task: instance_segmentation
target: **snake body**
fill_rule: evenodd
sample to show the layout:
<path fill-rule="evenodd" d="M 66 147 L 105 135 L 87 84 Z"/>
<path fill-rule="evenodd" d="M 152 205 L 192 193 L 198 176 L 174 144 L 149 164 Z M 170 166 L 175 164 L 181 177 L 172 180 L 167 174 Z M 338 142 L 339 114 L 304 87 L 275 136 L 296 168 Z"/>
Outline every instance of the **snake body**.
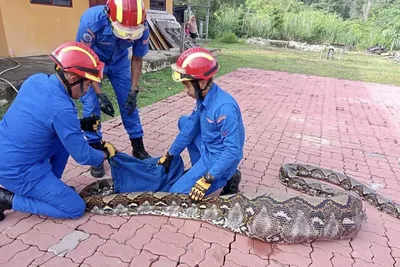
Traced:
<path fill-rule="evenodd" d="M 371 188 L 341 173 L 311 165 L 289 163 L 282 165 L 279 171 L 280 182 L 290 188 L 306 193 L 311 196 L 288 193 L 272 189 L 262 193 L 244 193 L 206 198 L 201 202 L 193 203 L 187 195 L 173 193 L 155 192 L 114 193 L 112 179 L 103 179 L 90 184 L 83 189 L 80 194 L 84 199 L 88 212 L 104 215 L 134 216 L 139 215 L 155 215 L 198 220 L 204 221 L 225 229 L 267 242 L 290 244 L 325 240 L 346 239 L 355 237 L 366 217 L 362 204 L 362 197 L 377 208 L 395 217 L 400 219 L 400 205 L 379 195 Z M 339 186 L 348 191 L 335 189 L 318 181 L 310 181 L 306 178 L 312 178 L 328 182 Z"/>

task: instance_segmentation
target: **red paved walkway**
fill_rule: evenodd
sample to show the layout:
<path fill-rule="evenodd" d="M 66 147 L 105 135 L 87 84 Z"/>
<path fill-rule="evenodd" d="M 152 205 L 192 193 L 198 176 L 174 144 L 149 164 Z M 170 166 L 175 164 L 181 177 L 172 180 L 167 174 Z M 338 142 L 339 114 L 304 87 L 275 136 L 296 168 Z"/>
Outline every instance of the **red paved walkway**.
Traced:
<path fill-rule="evenodd" d="M 218 79 L 218 83 L 237 98 L 243 112 L 247 136 L 245 156 L 241 166 L 243 177 L 242 191 L 247 192 L 268 190 L 268 186 L 288 190 L 277 181 L 278 169 L 282 163 L 291 161 L 316 164 L 342 171 L 369 185 L 373 184 L 381 193 L 400 202 L 400 88 L 301 75 L 246 69 L 240 69 Z M 22 213 L 12 213 L 0 225 L 0 266 L 138 266 L 142 267 L 197 266 L 323 266 L 400 266 L 400 221 L 380 212 L 365 202 L 368 218 L 356 239 L 333 242 L 320 242 L 298 245 L 273 245 L 257 241 L 195 221 L 146 216 L 129 218 L 98 216 L 87 214 L 82 219 L 66 221 L 49 219 Z M 153 155 L 161 156 L 168 147 L 177 132 L 177 117 L 191 110 L 193 101 L 183 93 L 142 109 L 141 114 L 146 135 L 145 144 Z M 105 139 L 112 142 L 121 150 L 130 151 L 130 145 L 119 118 L 104 125 Z M 63 178 L 69 184 L 80 188 L 94 180 L 86 175 L 88 168 L 76 166 L 71 160 Z M 85 235 L 76 247 L 57 256 L 47 250 L 64 239 L 68 239 L 73 231 Z"/>

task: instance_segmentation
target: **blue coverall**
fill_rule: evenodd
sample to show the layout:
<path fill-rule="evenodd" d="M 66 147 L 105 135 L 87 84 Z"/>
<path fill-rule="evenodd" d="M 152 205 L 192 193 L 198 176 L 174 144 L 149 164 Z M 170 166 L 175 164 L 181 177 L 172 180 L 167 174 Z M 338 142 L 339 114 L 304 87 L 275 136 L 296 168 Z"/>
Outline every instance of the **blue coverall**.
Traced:
<path fill-rule="evenodd" d="M 104 74 L 106 74 L 115 92 L 117 99 L 123 124 L 128 134 L 130 139 L 142 137 L 143 133 L 142 125 L 140 119 L 138 109 L 135 109 L 131 116 L 127 116 L 127 111 L 124 107 L 132 86 L 130 63 L 128 48 L 132 47 L 132 55 L 138 57 L 143 57 L 148 53 L 149 31 L 147 21 L 145 24 L 146 28 L 141 38 L 134 41 L 119 39 L 113 34 L 110 22 L 107 15 L 104 11 L 104 5 L 99 5 L 87 9 L 81 17 L 76 39 L 76 41 L 81 42 L 91 47 L 96 53 L 101 61 L 105 63 Z M 100 117 L 100 107 L 98 98 L 93 88 L 91 86 L 87 93 L 81 99 L 83 106 L 83 117 L 88 117 L 94 114 Z M 100 126 L 97 134 L 93 132 L 85 132 L 89 143 L 98 143 L 102 137 L 101 128 Z"/>
<path fill-rule="evenodd" d="M 71 188 L 60 180 L 70 154 L 78 164 L 89 165 L 99 165 L 103 160 L 104 156 L 103 152 L 94 149 L 89 146 L 81 129 L 75 104 L 68 94 L 65 88 L 55 74 L 50 76 L 40 73 L 30 77 L 23 83 L 15 100 L 0 122 L 0 184 L 15 194 L 12 205 L 12 210 L 60 218 L 77 218 L 83 215 L 85 208 L 85 204 L 81 197 Z"/>
<path fill-rule="evenodd" d="M 192 166 L 170 189 L 169 192 L 183 193 L 188 194 L 199 178 L 208 172 L 213 176 L 215 180 L 207 191 L 207 195 L 225 186 L 227 182 L 234 174 L 243 156 L 243 152 L 245 132 L 240 109 L 234 98 L 214 83 L 203 101 L 197 100 L 195 108 L 190 116 L 182 116 L 179 120 L 178 125 L 180 132 L 169 150 L 170 155 L 178 155 L 187 147 L 189 153 Z"/>

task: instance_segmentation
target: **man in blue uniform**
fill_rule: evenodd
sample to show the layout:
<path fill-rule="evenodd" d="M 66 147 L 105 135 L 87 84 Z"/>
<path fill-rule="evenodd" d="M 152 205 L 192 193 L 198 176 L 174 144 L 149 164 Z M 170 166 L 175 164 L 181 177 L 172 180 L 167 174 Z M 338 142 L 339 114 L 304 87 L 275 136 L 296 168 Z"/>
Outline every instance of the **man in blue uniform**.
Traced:
<path fill-rule="evenodd" d="M 237 193 L 241 177 L 238 166 L 243 156 L 243 150 L 245 134 L 240 108 L 234 98 L 213 82 L 213 77 L 218 71 L 219 67 L 215 58 L 208 50 L 199 47 L 186 50 L 177 60 L 176 64 L 172 65 L 174 80 L 182 82 L 189 96 L 196 98 L 196 106 L 190 116 L 184 116 L 179 119 L 178 125 L 180 132 L 173 143 L 166 155 L 161 158 L 157 164 L 164 166 L 166 173 L 169 170 L 173 157 L 179 155 L 186 147 L 189 151 L 192 167 L 170 188 L 170 192 L 189 194 L 192 200 L 199 201 L 206 195 L 232 194 Z"/>
<path fill-rule="evenodd" d="M 85 165 L 99 165 L 104 159 L 113 157 L 117 151 L 110 143 L 104 143 L 102 151 L 96 150 L 89 146 L 80 125 L 89 130 L 95 130 L 96 120 L 90 118 L 79 121 L 76 107 L 73 99 L 77 99 L 83 95 L 92 81 L 101 82 L 104 65 L 90 48 L 78 42 L 68 42 L 59 46 L 50 56 L 56 66 L 56 73 L 50 76 L 42 73 L 32 75 L 23 83 L 15 100 L 0 122 L 0 184 L 5 188 L 0 188 L 0 219 L 4 219 L 4 211 L 9 209 L 58 218 L 77 218 L 83 215 L 85 208 L 85 203 L 79 194 L 60 180 L 70 154 L 77 163 Z"/>
<path fill-rule="evenodd" d="M 143 58 L 148 52 L 149 30 L 146 20 L 145 8 L 142 0 L 108 0 L 106 6 L 102 5 L 91 7 L 82 15 L 76 39 L 92 48 L 97 54 L 101 61 L 105 63 L 105 73 L 110 81 L 117 98 L 123 124 L 129 136 L 133 148 L 132 155 L 140 159 L 145 159 L 150 157 L 143 145 L 143 131 L 137 107 L 137 95 L 139 91 L 138 82 L 141 74 Z M 100 117 L 100 110 L 109 115 L 114 116 L 114 109 L 109 99 L 102 91 L 98 83 L 94 83 L 87 93 L 81 100 L 83 104 L 83 117 L 89 117 L 93 115 Z M 85 132 L 91 147 L 101 147 L 101 126 L 97 132 Z M 104 177 L 103 164 L 91 168 L 91 175 L 98 178 Z M 128 57 L 128 50 L 132 46 L 132 56 L 130 61 Z"/>

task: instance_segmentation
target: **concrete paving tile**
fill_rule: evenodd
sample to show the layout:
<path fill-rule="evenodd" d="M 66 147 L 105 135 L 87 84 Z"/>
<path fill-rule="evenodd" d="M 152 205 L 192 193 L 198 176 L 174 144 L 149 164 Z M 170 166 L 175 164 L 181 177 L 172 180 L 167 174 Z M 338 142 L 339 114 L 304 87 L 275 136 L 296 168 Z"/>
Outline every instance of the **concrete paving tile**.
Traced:
<path fill-rule="evenodd" d="M 89 257 L 85 259 L 83 263 L 91 266 L 100 267 L 128 267 L 129 265 L 128 263 L 124 263 L 121 259 L 118 258 L 105 256 L 102 252 L 95 252 L 94 255 Z"/>
<path fill-rule="evenodd" d="M 45 234 L 50 234 L 52 235 L 56 238 L 61 239 L 65 236 L 73 232 L 75 230 L 71 228 L 64 224 L 59 224 L 50 219 L 47 220 L 34 226 L 33 229 L 36 229 Z"/>
<path fill-rule="evenodd" d="M 63 222 L 62 223 L 73 229 L 76 229 L 81 225 L 85 224 L 90 218 L 91 217 L 95 215 L 87 212 L 83 214 L 83 216 L 77 219 L 71 220 L 63 220 Z"/>
<path fill-rule="evenodd" d="M 178 231 L 180 233 L 182 233 L 189 237 L 194 237 L 195 233 L 196 233 L 200 230 L 201 224 L 201 222 L 192 220 L 186 220 L 185 219 L 184 224 Z"/>
<path fill-rule="evenodd" d="M 134 257 L 129 267 L 134 267 L 138 266 L 149 267 L 156 261 L 160 258 L 159 257 L 158 255 L 154 255 L 148 251 L 144 250 L 142 250 L 140 254 Z"/>
<path fill-rule="evenodd" d="M 269 256 L 272 252 L 273 248 L 271 243 L 266 242 L 256 239 L 254 239 L 253 242 L 253 246 L 254 247 L 250 248 L 250 254 L 254 254 L 263 259 L 268 259 Z"/>
<path fill-rule="evenodd" d="M 208 224 L 202 224 L 202 226 L 199 231 L 195 233 L 195 237 L 201 239 L 206 242 L 211 243 L 217 243 L 225 247 L 229 247 L 230 243 L 234 242 L 234 233 L 226 231 L 226 230 L 215 227 Z"/>
<path fill-rule="evenodd" d="M 44 255 L 46 253 L 42 251 L 40 251 L 37 247 L 33 246 L 32 246 L 25 250 L 19 252 L 9 261 L 0 265 L 0 266 L 5 267 L 27 266 L 32 263 L 35 259 L 40 257 Z"/>
<path fill-rule="evenodd" d="M 318 248 L 327 252 L 330 252 L 340 254 L 345 257 L 347 257 L 351 258 L 351 256 L 352 248 L 351 248 L 349 243 L 345 244 L 341 244 L 340 242 L 330 241 L 322 241 L 317 242 L 313 242 L 313 244 L 312 244 L 314 248 Z M 347 241 L 350 242 L 350 240 Z"/>
<path fill-rule="evenodd" d="M 357 258 L 354 259 L 355 262 L 352 267 L 383 267 L 382 265 L 374 263 L 367 262 Z"/>
<path fill-rule="evenodd" d="M 32 262 L 30 266 L 40 266 L 51 259 L 55 257 L 58 257 L 52 252 L 45 252 L 43 255 L 37 258 Z"/>
<path fill-rule="evenodd" d="M 159 259 L 152 264 L 151 267 L 176 267 L 178 263 L 177 261 L 173 261 L 164 256 L 160 256 Z"/>
<path fill-rule="evenodd" d="M 331 262 L 333 266 L 334 267 L 341 267 L 352 266 L 353 262 L 354 264 L 354 259 L 353 259 L 350 257 L 346 257 L 341 254 L 337 253 L 333 253 L 333 259 L 332 257 Z"/>
<path fill-rule="evenodd" d="M 211 245 L 199 239 L 194 239 L 193 242 L 188 245 L 186 251 L 184 255 L 180 257 L 180 262 L 188 264 L 190 266 L 194 266 L 199 263 L 205 259 L 205 253 L 208 248 L 210 248 Z"/>
<path fill-rule="evenodd" d="M 31 216 L 32 215 L 28 213 L 18 212 L 14 212 L 6 214 L 6 216 L 5 220 L 1 222 L 0 227 L 0 232 L 3 233 L 4 233 L 5 230 L 14 226 L 20 221 L 27 218 Z"/>
<path fill-rule="evenodd" d="M 157 239 L 153 239 L 142 248 L 149 251 L 153 254 L 156 255 L 165 256 L 169 258 L 170 260 L 174 261 L 178 261 L 180 256 L 184 255 L 186 251 L 185 249 L 178 247 L 177 246 L 172 244 L 166 243 Z"/>
<path fill-rule="evenodd" d="M 134 220 L 140 223 L 147 224 L 148 224 L 154 227 L 159 228 L 161 227 L 168 222 L 168 217 L 160 216 L 147 216 L 142 215 L 144 216 L 138 216 L 132 217 L 132 220 Z"/>
<path fill-rule="evenodd" d="M 128 217 L 114 216 L 109 216 L 95 215 L 91 217 L 91 220 L 93 220 L 97 222 L 97 223 L 104 224 L 111 226 L 112 228 L 119 229 L 121 225 L 127 222 L 129 218 Z"/>
<path fill-rule="evenodd" d="M 109 225 L 105 224 L 101 224 L 95 221 L 90 219 L 88 222 L 79 226 L 78 229 L 87 233 L 91 234 L 95 234 L 99 236 L 104 239 L 108 239 L 111 235 L 117 232 L 117 230 L 113 228 Z"/>
<path fill-rule="evenodd" d="M 163 242 L 173 244 L 178 247 L 182 248 L 186 248 L 188 244 L 192 242 L 193 238 L 190 238 L 185 235 L 181 233 L 175 233 L 170 231 L 166 229 L 161 229 L 161 230 L 153 235 L 153 238 L 156 238 Z"/>
<path fill-rule="evenodd" d="M 26 233 L 19 236 L 18 239 L 22 240 L 24 244 L 34 245 L 38 247 L 39 247 L 39 249 L 43 251 L 47 251 L 49 247 L 50 247 L 55 244 L 57 244 L 60 240 L 52 235 L 48 234 L 41 233 L 40 231 L 36 229 L 32 229 Z"/>
<path fill-rule="evenodd" d="M 240 266 L 257 267 L 262 267 L 266 266 L 269 262 L 268 260 L 264 260 L 257 256 L 253 254 L 249 254 L 243 253 L 238 250 L 234 249 L 231 249 L 230 253 L 226 255 L 225 259 L 233 262 L 240 265 Z"/>
<path fill-rule="evenodd" d="M 2 232 L 8 235 L 8 236 L 12 238 L 16 238 L 20 235 L 26 233 L 30 230 L 36 225 L 41 223 L 45 220 L 36 215 L 32 215 L 17 222 L 14 226 L 7 229 Z"/>
<path fill-rule="evenodd" d="M 277 249 L 278 249 L 278 253 L 280 251 L 287 253 L 299 254 L 300 255 L 304 257 L 309 257 L 312 251 L 312 247 L 308 244 L 272 244 L 273 252 Z"/>
<path fill-rule="evenodd" d="M 333 254 L 331 252 L 327 252 L 323 250 L 318 248 L 314 248 L 313 252 L 311 253 L 312 265 L 311 263 L 310 267 L 317 267 L 321 266 L 328 267 L 333 267 L 331 260 L 333 258 Z"/>
<path fill-rule="evenodd" d="M 2 264 L 6 263 L 14 257 L 17 253 L 28 249 L 29 247 L 30 246 L 25 244 L 20 240 L 16 240 L 14 241 L 1 247 L 0 248 L 0 264 Z"/>
<path fill-rule="evenodd" d="M 102 252 L 103 252 L 103 254 L 107 256 L 119 258 L 123 261 L 129 263 L 130 263 L 133 258 L 140 253 L 140 251 L 135 249 L 129 245 L 118 244 L 115 240 L 108 240 L 106 243 L 98 247 L 97 251 Z"/>
<path fill-rule="evenodd" d="M 393 258 L 392 257 L 391 253 L 392 251 L 389 247 L 380 245 L 380 244 L 373 242 L 371 242 L 372 246 L 371 245 L 371 250 L 374 255 L 372 259 L 373 262 L 384 266 L 393 266 L 394 262 L 395 263 Z"/>
<path fill-rule="evenodd" d="M 63 256 L 70 251 L 76 248 L 80 242 L 87 239 L 90 235 L 81 231 L 75 231 L 63 237 L 61 241 L 58 243 L 52 246 L 47 250 L 51 252 L 52 252 L 56 255 L 61 256 Z"/>
<path fill-rule="evenodd" d="M 149 243 L 152 239 L 154 234 L 158 232 L 160 229 L 150 225 L 146 225 L 142 228 L 138 229 L 135 235 L 124 243 L 131 246 L 136 249 L 142 249 L 145 244 Z"/>
<path fill-rule="evenodd" d="M 126 241 L 134 236 L 138 230 L 144 226 L 144 223 L 138 222 L 132 218 L 130 218 L 128 222 L 124 223 L 117 231 L 117 232 L 111 235 L 110 238 L 116 240 L 117 242 L 122 244 L 126 242 Z"/>
<path fill-rule="evenodd" d="M 235 240 L 232 244 L 231 242 L 231 248 L 234 248 L 244 253 L 249 253 L 250 250 L 253 246 L 253 239 L 241 234 L 236 234 L 235 236 Z"/>
<path fill-rule="evenodd" d="M 59 257 L 58 256 L 52 258 L 48 261 L 42 265 L 39 266 L 42 267 L 51 267 L 55 266 L 70 267 L 76 267 L 80 266 L 81 267 L 79 264 L 75 263 L 69 258 Z"/>
<path fill-rule="evenodd" d="M 224 262 L 225 256 L 229 253 L 229 249 L 217 243 L 213 243 L 210 248 L 206 250 L 205 259 L 205 260 L 200 263 L 198 267 L 207 267 L 222 266 Z"/>
<path fill-rule="evenodd" d="M 162 228 L 166 229 L 172 232 L 178 232 L 180 228 L 184 226 L 185 220 L 183 219 L 181 219 L 169 217 L 167 222 L 163 225 L 162 224 Z"/>
<path fill-rule="evenodd" d="M 100 245 L 104 244 L 106 241 L 102 239 L 96 235 L 91 235 L 89 238 L 79 243 L 79 245 L 73 250 L 69 252 L 64 256 L 70 258 L 75 262 L 78 263 L 82 263 L 86 258 L 92 256 Z"/>
<path fill-rule="evenodd" d="M 275 260 L 283 264 L 295 264 L 299 267 L 307 266 L 308 267 L 312 262 L 311 258 L 309 256 L 307 257 L 303 256 L 300 254 L 289 252 L 283 251 L 279 249 L 273 249 L 273 250 L 269 257 L 270 260 Z"/>
<path fill-rule="evenodd" d="M 0 234 L 0 247 L 1 247 L 12 242 L 15 239 L 13 239 L 9 237 L 5 234 Z"/>

